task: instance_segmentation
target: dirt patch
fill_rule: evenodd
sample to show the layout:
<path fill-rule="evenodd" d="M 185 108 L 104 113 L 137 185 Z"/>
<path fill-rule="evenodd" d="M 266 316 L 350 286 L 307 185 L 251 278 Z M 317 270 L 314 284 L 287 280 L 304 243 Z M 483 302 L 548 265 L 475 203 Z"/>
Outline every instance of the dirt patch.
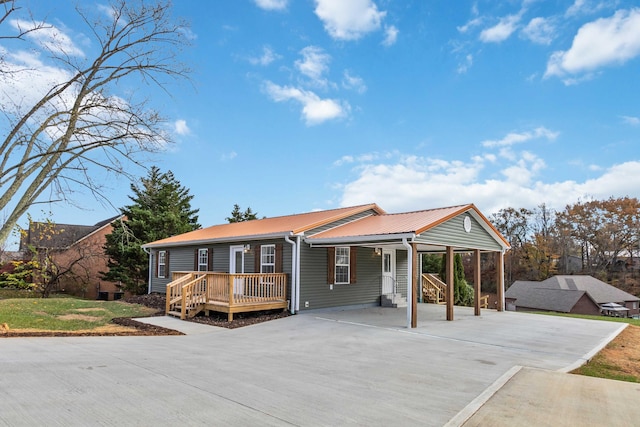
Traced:
<path fill-rule="evenodd" d="M 640 378 L 640 327 L 629 325 L 610 343 L 598 354 L 610 364 L 615 366 L 623 373 Z"/>
<path fill-rule="evenodd" d="M 106 311 L 104 308 L 94 307 L 90 308 L 82 308 L 76 309 L 76 311 L 81 312 L 102 312 Z"/>
<path fill-rule="evenodd" d="M 77 320 L 91 322 L 99 321 L 100 319 L 94 316 L 90 316 L 81 314 L 66 314 L 68 315 L 57 316 L 58 319 L 63 320 Z"/>

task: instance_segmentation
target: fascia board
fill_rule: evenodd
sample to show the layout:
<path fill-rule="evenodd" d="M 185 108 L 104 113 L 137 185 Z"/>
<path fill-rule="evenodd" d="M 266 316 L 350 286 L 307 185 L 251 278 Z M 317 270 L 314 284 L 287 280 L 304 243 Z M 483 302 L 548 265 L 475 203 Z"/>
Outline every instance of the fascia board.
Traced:
<path fill-rule="evenodd" d="M 268 234 L 252 235 L 238 236 L 221 238 L 193 240 L 189 241 L 173 242 L 161 244 L 145 244 L 141 247 L 145 249 L 164 248 L 207 244 L 220 243 L 234 243 L 242 241 L 249 241 L 264 240 L 276 238 L 283 238 L 286 236 L 291 236 L 292 232 L 278 232 Z"/>
<path fill-rule="evenodd" d="M 338 244 L 346 244 L 369 243 L 385 241 L 400 240 L 400 242 L 403 238 L 412 239 L 415 237 L 415 233 L 403 233 L 401 234 L 378 235 L 356 236 L 349 236 L 334 238 L 305 238 L 305 242 L 311 246 Z"/>

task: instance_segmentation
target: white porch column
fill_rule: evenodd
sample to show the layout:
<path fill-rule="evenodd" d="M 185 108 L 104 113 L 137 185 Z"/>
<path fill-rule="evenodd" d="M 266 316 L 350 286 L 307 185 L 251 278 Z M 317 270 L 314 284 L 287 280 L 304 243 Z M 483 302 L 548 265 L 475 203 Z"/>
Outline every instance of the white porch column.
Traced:
<path fill-rule="evenodd" d="M 505 286 L 504 285 L 504 251 L 496 252 L 496 263 L 497 277 L 496 276 L 497 283 L 497 311 L 504 311 L 505 302 L 504 301 Z"/>

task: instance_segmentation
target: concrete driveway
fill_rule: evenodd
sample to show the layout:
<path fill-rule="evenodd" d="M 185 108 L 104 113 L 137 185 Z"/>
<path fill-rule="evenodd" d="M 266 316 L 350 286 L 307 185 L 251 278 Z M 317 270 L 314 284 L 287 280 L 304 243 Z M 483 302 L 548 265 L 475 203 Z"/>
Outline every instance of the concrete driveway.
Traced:
<path fill-rule="evenodd" d="M 0 339 L 0 426 L 49 425 L 79 426 L 100 425 L 290 425 L 427 425 L 462 424 L 493 395 L 490 391 L 509 381 L 517 366 L 563 371 L 587 358 L 620 332 L 620 324 L 519 313 L 486 311 L 476 318 L 470 309 L 455 307 L 456 321 L 444 321 L 444 306 L 420 305 L 418 329 L 407 330 L 405 309 L 373 308 L 337 311 L 316 311 L 234 330 L 198 325 L 169 318 L 149 319 L 190 333 L 185 336 L 143 337 L 16 338 Z"/>

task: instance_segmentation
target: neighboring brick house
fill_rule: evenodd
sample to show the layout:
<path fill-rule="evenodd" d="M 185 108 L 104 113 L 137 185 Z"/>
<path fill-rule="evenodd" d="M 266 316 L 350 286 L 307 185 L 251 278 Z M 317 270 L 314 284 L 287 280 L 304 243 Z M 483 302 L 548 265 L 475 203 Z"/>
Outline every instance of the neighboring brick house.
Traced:
<path fill-rule="evenodd" d="M 507 310 L 524 311 L 549 311 L 580 314 L 597 315 L 605 312 L 611 314 L 611 310 L 607 305 L 616 304 L 621 307 L 615 315 L 625 317 L 637 317 L 640 312 L 640 298 L 630 294 L 588 275 L 557 275 L 540 282 L 528 281 L 516 281 L 505 292 Z"/>
<path fill-rule="evenodd" d="M 122 216 L 115 216 L 91 226 L 32 222 L 20 241 L 20 251 L 25 252 L 28 246 L 33 246 L 38 250 L 46 248 L 50 250 L 50 255 L 59 268 L 71 270 L 71 274 L 67 274 L 61 277 L 56 289 L 74 295 L 89 299 L 113 299 L 122 295 L 117 283 L 101 280 L 101 272 L 108 271 L 108 257 L 104 252 L 105 236 L 112 232 L 111 223 Z"/>

